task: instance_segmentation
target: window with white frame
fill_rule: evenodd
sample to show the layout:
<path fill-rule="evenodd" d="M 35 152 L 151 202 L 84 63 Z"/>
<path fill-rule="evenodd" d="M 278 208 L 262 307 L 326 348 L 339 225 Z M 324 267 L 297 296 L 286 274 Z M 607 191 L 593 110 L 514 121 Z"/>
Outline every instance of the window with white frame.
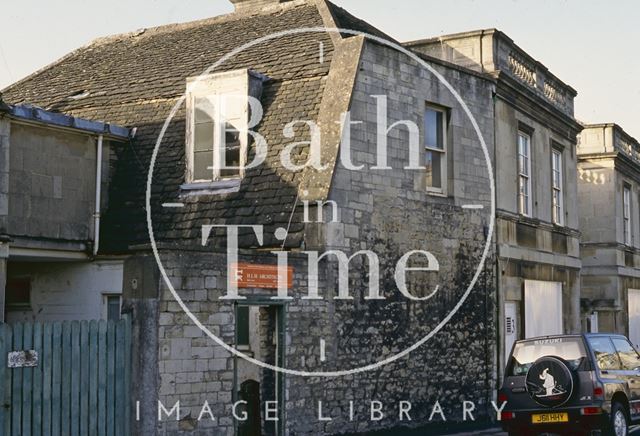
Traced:
<path fill-rule="evenodd" d="M 232 119 L 225 117 L 222 109 L 223 105 L 228 107 L 233 104 L 234 97 L 229 94 L 220 94 L 211 96 L 192 96 L 193 117 L 192 132 L 192 181 L 209 181 L 240 177 L 241 149 L 240 135 L 242 110 L 238 107 L 231 109 Z"/>
<path fill-rule="evenodd" d="M 122 298 L 121 294 L 103 294 L 103 318 L 110 321 L 116 321 L 121 318 L 121 314 Z"/>
<path fill-rule="evenodd" d="M 552 219 L 554 224 L 563 225 L 563 218 L 564 214 L 563 205 L 563 170 L 562 172 L 563 162 L 561 151 L 553 149 L 552 154 Z"/>
<path fill-rule="evenodd" d="M 188 79 L 187 84 L 187 136 L 186 140 L 187 168 L 186 181 L 190 184 L 221 182 L 240 179 L 243 175 L 246 161 L 248 137 L 247 130 L 249 119 L 249 97 L 252 87 L 251 81 L 257 79 L 247 70 L 231 71 Z"/>
<path fill-rule="evenodd" d="M 426 180 L 427 190 L 432 192 L 441 193 L 445 193 L 445 189 L 447 181 L 447 114 L 445 109 L 427 105 L 424 118 L 424 133 Z"/>
<path fill-rule="evenodd" d="M 527 134 L 519 131 L 518 136 L 518 209 L 520 214 L 527 216 L 531 216 L 532 207 L 531 188 L 531 137 Z"/>
<path fill-rule="evenodd" d="M 627 246 L 632 244 L 631 228 L 631 188 L 629 185 L 625 184 L 623 188 L 623 230 L 624 242 Z"/>

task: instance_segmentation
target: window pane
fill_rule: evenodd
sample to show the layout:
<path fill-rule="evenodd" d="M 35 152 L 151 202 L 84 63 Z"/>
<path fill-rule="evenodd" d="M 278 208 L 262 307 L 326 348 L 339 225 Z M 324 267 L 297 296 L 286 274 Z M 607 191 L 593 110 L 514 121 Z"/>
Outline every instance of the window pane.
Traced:
<path fill-rule="evenodd" d="M 561 182 L 561 165 L 562 161 L 560 152 L 554 151 L 552 155 L 552 167 L 553 183 L 553 187 L 560 190 L 562 189 Z"/>
<path fill-rule="evenodd" d="M 443 112 L 438 111 L 431 109 L 427 109 L 425 115 L 425 144 L 427 147 L 444 149 L 443 115 Z"/>
<path fill-rule="evenodd" d="M 204 123 L 195 125 L 194 140 L 194 151 L 208 151 L 213 150 L 214 134 L 214 123 Z"/>
<path fill-rule="evenodd" d="M 249 331 L 249 325 L 250 321 L 249 316 L 249 306 L 238 306 L 236 311 L 237 317 L 236 323 L 237 333 L 237 345 L 249 345 L 250 338 Z"/>
<path fill-rule="evenodd" d="M 247 96 L 238 94 L 229 93 L 225 93 L 220 95 L 220 103 L 221 107 L 222 117 L 227 120 L 231 119 L 236 118 L 244 117 L 244 112 L 247 108 Z"/>
<path fill-rule="evenodd" d="M 518 133 L 517 143 L 518 151 L 518 171 L 520 175 L 518 182 L 518 202 L 519 212 L 524 215 L 529 215 L 530 213 L 529 201 L 530 195 L 530 150 L 529 137 L 521 133 Z"/>
<path fill-rule="evenodd" d="M 526 139 L 523 135 L 519 135 L 518 138 L 518 150 L 520 155 L 524 156 L 528 155 L 527 145 L 526 143 Z"/>
<path fill-rule="evenodd" d="M 226 130 L 225 133 L 225 143 L 227 147 L 232 147 L 238 145 L 239 145 L 239 132 L 234 130 Z M 231 128 L 234 126 L 230 126 Z"/>
<path fill-rule="evenodd" d="M 623 197 L 624 205 L 624 217 L 626 218 L 630 217 L 630 189 L 626 186 L 624 189 L 624 199 Z"/>
<path fill-rule="evenodd" d="M 554 189 L 552 193 L 553 198 L 552 202 L 552 206 L 553 216 L 552 218 L 554 223 L 559 224 L 560 224 L 561 220 L 561 194 L 559 190 Z"/>
<path fill-rule="evenodd" d="M 443 153 L 432 151 L 426 151 L 426 170 L 427 186 L 434 188 L 442 188 L 442 163 Z"/>
<path fill-rule="evenodd" d="M 237 169 L 221 169 L 220 173 L 221 177 L 231 177 L 239 175 L 240 173 L 239 167 L 240 163 L 240 149 L 239 145 L 234 147 L 227 147 L 225 151 L 225 166 L 230 167 L 234 167 Z"/>
<path fill-rule="evenodd" d="M 542 340 L 538 340 L 527 342 L 522 342 L 515 345 L 513 352 L 513 359 L 511 363 L 511 368 L 508 369 L 508 374 L 515 376 L 525 375 L 534 362 L 541 357 L 550 355 L 559 357 L 566 361 L 572 370 L 577 370 L 586 356 L 582 340 L 578 338 L 557 338 L 559 339 Z"/>
<path fill-rule="evenodd" d="M 225 138 L 225 145 L 228 149 L 236 147 L 240 145 L 240 133 L 237 128 L 234 124 L 230 122 L 226 122 L 225 125 L 224 140 Z M 237 120 L 235 124 L 238 124 Z"/>
<path fill-rule="evenodd" d="M 194 180 L 212 180 L 213 176 L 213 172 L 211 168 L 213 165 L 213 151 L 202 151 L 200 152 L 194 152 Z"/>
<path fill-rule="evenodd" d="M 630 210 L 631 212 L 630 197 L 630 189 L 628 186 L 624 186 L 623 195 L 623 216 L 624 238 L 624 244 L 630 245 L 632 241 L 631 233 Z"/>
<path fill-rule="evenodd" d="M 609 338 L 605 337 L 595 337 L 588 340 L 594 352 L 598 367 L 602 370 L 617 370 L 621 368 L 620 362 L 613 346 Z"/>
<path fill-rule="evenodd" d="M 121 309 L 120 304 L 120 296 L 107 296 L 107 320 L 112 320 L 116 321 L 120 319 L 120 313 Z"/>
<path fill-rule="evenodd" d="M 636 351 L 626 339 L 615 339 L 614 337 L 613 342 L 615 347 L 618 352 L 619 357 L 621 361 L 623 369 L 628 370 L 635 370 L 640 369 L 640 358 Z"/>
<path fill-rule="evenodd" d="M 196 98 L 194 103 L 195 107 L 195 114 L 194 119 L 196 124 L 199 123 L 212 123 L 214 119 L 213 112 L 214 108 L 211 99 L 206 97 Z"/>
<path fill-rule="evenodd" d="M 519 213 L 527 215 L 529 214 L 529 181 L 528 177 L 520 176 L 519 179 Z"/>
<path fill-rule="evenodd" d="M 529 193 L 529 187 L 528 178 L 524 176 L 520 176 L 520 194 L 526 197 L 528 197 Z"/>

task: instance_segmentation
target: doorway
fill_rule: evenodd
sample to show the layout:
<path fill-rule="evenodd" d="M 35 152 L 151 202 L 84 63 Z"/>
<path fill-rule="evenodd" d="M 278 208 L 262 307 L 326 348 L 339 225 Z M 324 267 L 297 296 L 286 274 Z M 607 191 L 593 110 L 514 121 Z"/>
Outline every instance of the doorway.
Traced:
<path fill-rule="evenodd" d="M 244 401 L 243 406 L 238 408 L 239 415 L 246 414 L 246 420 L 236 422 L 236 434 L 240 436 L 278 436 L 284 434 L 285 407 L 284 402 L 284 374 L 261 366 L 235 355 L 234 362 L 234 401 Z M 247 356 L 270 365 L 280 367 L 284 366 L 285 350 L 285 306 L 274 302 L 269 298 L 250 297 L 245 301 L 235 304 L 235 330 L 236 348 Z"/>
<path fill-rule="evenodd" d="M 518 301 L 506 301 L 504 307 L 505 311 L 504 315 L 505 319 L 504 324 L 504 329 L 505 333 L 504 336 L 505 340 L 504 351 L 505 354 L 503 364 L 506 366 L 509 357 L 513 346 L 516 340 L 518 340 L 519 330 Z"/>

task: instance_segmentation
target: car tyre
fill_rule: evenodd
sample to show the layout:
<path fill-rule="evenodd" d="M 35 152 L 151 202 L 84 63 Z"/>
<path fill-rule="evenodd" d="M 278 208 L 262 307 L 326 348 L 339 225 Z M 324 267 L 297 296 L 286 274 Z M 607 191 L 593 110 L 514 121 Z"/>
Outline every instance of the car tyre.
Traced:
<path fill-rule="evenodd" d="M 609 423 L 605 433 L 611 436 L 628 436 L 629 432 L 629 415 L 625 407 L 620 403 L 617 402 L 612 404 L 611 413 L 609 419 Z"/>

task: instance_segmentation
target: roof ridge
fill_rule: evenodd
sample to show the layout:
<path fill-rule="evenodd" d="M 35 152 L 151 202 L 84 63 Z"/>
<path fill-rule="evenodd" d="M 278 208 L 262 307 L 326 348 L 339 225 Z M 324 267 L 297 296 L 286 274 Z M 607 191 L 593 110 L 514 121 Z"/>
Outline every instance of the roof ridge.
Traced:
<path fill-rule="evenodd" d="M 19 80 L 0 89 L 0 93 L 7 91 L 22 84 L 61 63 L 82 51 L 89 50 L 96 47 L 118 41 L 147 34 L 152 34 L 156 35 L 172 31 L 181 30 L 199 26 L 221 22 L 227 22 L 239 20 L 254 16 L 266 15 L 295 8 L 306 5 L 315 5 L 314 0 L 292 0 L 286 2 L 266 6 L 261 9 L 237 12 L 237 11 L 225 14 L 187 22 L 168 24 L 105 36 L 95 38 L 48 64 L 47 64 Z"/>
<path fill-rule="evenodd" d="M 212 24 L 223 22 L 230 22 L 245 19 L 253 16 L 268 15 L 302 6 L 308 6 L 313 4 L 313 0 L 292 0 L 286 2 L 269 5 L 257 10 L 236 11 L 225 14 L 191 21 L 174 23 L 160 25 L 147 28 L 142 28 L 132 31 L 95 38 L 88 45 L 89 47 L 94 46 L 98 46 L 120 40 L 139 36 L 154 35 Z"/>

